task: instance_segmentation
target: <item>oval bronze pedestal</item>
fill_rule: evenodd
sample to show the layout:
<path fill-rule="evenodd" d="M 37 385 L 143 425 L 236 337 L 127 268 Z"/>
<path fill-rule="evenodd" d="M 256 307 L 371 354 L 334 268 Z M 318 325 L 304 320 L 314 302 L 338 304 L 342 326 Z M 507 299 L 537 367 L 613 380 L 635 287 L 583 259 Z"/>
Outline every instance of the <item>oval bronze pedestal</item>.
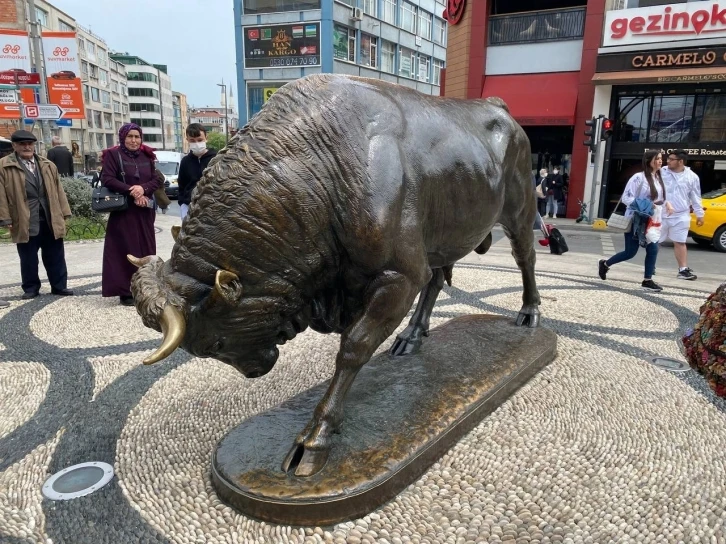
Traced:
<path fill-rule="evenodd" d="M 272 409 L 244 421 L 219 442 L 212 462 L 212 479 L 219 496 L 242 513 L 266 521 L 291 525 L 328 525 L 364 516 L 394 497 L 415 481 L 466 433 L 472 429 L 556 356 L 556 335 L 547 329 L 518 327 L 505 317 L 488 315 L 474 315 L 456 318 L 432 330 L 419 353 L 401 357 L 382 354 L 374 358 L 361 370 L 347 398 L 342 432 L 335 436 L 328 461 L 320 472 L 308 478 L 300 478 L 281 472 L 281 464 L 295 437 L 306 425 L 327 387 L 327 382 L 316 386 Z"/>

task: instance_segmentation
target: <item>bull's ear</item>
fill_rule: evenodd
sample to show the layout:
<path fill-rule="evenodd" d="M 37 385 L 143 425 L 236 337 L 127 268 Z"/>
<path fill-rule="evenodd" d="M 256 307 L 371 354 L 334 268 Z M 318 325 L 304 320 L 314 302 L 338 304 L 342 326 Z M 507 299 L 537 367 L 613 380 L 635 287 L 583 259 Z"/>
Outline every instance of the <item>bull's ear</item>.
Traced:
<path fill-rule="evenodd" d="M 175 242 L 179 239 L 178 238 L 181 228 L 181 226 L 172 226 L 171 229 L 171 233 L 173 238 Z"/>
<path fill-rule="evenodd" d="M 242 286 L 238 276 L 235 273 L 224 270 L 218 270 L 215 279 L 215 293 L 228 303 L 231 304 L 237 304 L 242 295 Z"/>

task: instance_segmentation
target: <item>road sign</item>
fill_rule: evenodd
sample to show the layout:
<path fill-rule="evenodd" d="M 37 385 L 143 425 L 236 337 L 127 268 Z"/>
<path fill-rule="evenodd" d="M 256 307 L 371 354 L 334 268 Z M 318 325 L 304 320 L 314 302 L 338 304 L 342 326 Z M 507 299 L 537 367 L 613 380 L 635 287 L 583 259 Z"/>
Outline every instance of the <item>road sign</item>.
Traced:
<path fill-rule="evenodd" d="M 56 126 L 59 126 L 68 127 L 72 126 L 72 119 L 60 119 L 56 121 Z"/>
<path fill-rule="evenodd" d="M 55 104 L 33 104 L 31 105 L 24 105 L 24 117 L 37 120 L 57 120 L 62 117 L 63 111 L 60 107 Z"/>
<path fill-rule="evenodd" d="M 17 76 L 17 84 L 22 85 L 40 85 L 40 73 L 30 73 L 20 70 L 22 71 L 0 71 L 0 84 L 11 85 L 16 85 L 16 74 Z"/>
<path fill-rule="evenodd" d="M 13 89 L 4 89 L 0 88 L 0 103 L 7 104 L 17 104 L 18 100 L 16 91 Z"/>

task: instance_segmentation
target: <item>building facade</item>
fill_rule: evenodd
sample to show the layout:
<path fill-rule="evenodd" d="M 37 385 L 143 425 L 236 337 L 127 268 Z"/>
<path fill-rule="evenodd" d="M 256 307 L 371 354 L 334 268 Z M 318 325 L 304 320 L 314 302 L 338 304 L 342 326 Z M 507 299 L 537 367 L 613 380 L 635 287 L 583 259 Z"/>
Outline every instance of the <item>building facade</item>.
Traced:
<path fill-rule="evenodd" d="M 79 51 L 86 116 L 86 120 L 74 120 L 70 136 L 73 146 L 76 163 L 83 169 L 92 169 L 100 164 L 100 152 L 105 149 L 118 144 L 118 130 L 122 124 L 129 121 L 130 117 L 125 67 L 109 58 L 109 50 L 105 41 L 80 25 L 76 25 L 79 47 Z M 61 139 L 65 142 L 65 138 L 61 134 Z"/>
<path fill-rule="evenodd" d="M 272 94 L 287 82 L 315 73 L 338 73 L 382 79 L 411 87 L 428 94 L 440 95 L 441 73 L 446 61 L 447 25 L 442 15 L 446 6 L 438 0 L 234 0 L 237 49 L 238 99 L 240 124 L 244 124 L 259 111 Z"/>
<path fill-rule="evenodd" d="M 557 213 L 575 218 L 580 210 L 576 200 L 584 195 L 588 162 L 587 149 L 582 143 L 586 120 L 591 118 L 594 93 L 592 81 L 601 34 L 605 0 L 464 0 L 459 3 L 464 12 L 458 24 L 450 25 L 447 67 L 444 80 L 445 95 L 460 98 L 476 98 L 499 96 L 507 103 L 513 116 L 526 131 L 532 146 L 532 171 L 558 166 L 569 184 L 567 198 Z"/>
<path fill-rule="evenodd" d="M 723 84 L 726 76 L 726 3 L 709 0 L 682 2 L 643 0 L 615 0 L 608 2 L 601 45 L 597 57 L 593 114 L 608 117 L 614 121 L 613 135 L 600 152 L 601 182 L 595 184 L 595 199 L 601 216 L 607 217 L 616 204 L 629 177 L 640 169 L 643 153 L 648 149 L 674 150 L 685 149 L 689 155 L 688 165 L 700 176 L 702 193 L 726 187 L 726 89 Z"/>
<path fill-rule="evenodd" d="M 177 91 L 173 91 L 174 126 L 175 150 L 186 154 L 189 150 L 189 146 L 185 136 L 186 127 L 190 124 L 189 108 L 186 95 Z"/>
<path fill-rule="evenodd" d="M 144 141 L 156 149 L 174 151 L 176 146 L 174 115 L 171 79 L 167 72 L 167 65 L 158 65 L 152 64 L 139 57 L 125 53 L 111 53 L 111 59 L 125 66 L 128 84 L 130 120 L 142 127 L 144 134 Z"/>
<path fill-rule="evenodd" d="M 72 150 L 77 171 L 95 167 L 100 157 L 100 151 L 116 143 L 118 127 L 129 120 L 127 86 L 125 68 L 109 58 L 108 47 L 105 40 L 82 26 L 70 15 L 43 0 L 35 0 L 35 16 L 41 31 L 76 32 L 78 43 L 86 119 L 65 120 L 57 122 L 48 122 L 51 135 L 60 137 L 63 144 Z M 27 24 L 27 4 L 23 2 L 16 2 L 16 15 L 20 13 Z M 39 137 L 41 132 L 36 128 Z M 46 72 L 43 66 L 41 72 Z M 24 30 L 30 30 L 29 26 Z"/>

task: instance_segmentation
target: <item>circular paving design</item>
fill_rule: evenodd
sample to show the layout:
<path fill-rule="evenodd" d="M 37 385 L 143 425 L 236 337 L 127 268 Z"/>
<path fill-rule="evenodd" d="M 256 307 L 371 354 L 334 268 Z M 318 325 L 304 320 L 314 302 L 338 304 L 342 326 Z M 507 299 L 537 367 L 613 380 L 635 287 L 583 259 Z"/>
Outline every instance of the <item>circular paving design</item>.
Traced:
<path fill-rule="evenodd" d="M 21 303 L 10 287 L 0 287 L 13 306 L 0 312 L 0 388 L 11 393 L 0 397 L 0 543 L 108 543 L 379 542 L 383 543 L 578 542 L 726 542 L 726 405 L 712 395 L 696 372 L 677 374 L 658 369 L 646 361 L 657 355 L 681 359 L 675 339 L 696 320 L 696 311 L 708 293 L 685 289 L 663 298 L 641 292 L 631 284 L 539 273 L 543 324 L 559 333 L 559 357 L 462 440 L 414 484 L 389 503 L 361 519 L 331 527 L 303 528 L 266 524 L 245 517 L 219 501 L 210 483 L 209 467 L 215 442 L 242 420 L 331 377 L 339 337 L 308 331 L 283 347 L 276 367 L 265 377 L 250 381 L 221 363 L 178 352 L 162 364 L 144 368 L 139 361 L 157 345 L 158 334 L 142 327 L 135 310 L 98 297 L 99 276 L 73 279 L 78 296 L 66 300 L 47 296 Z M 455 267 L 453 288 L 446 287 L 434 311 L 432 326 L 467 313 L 499 313 L 513 318 L 521 303 L 521 277 L 517 269 L 466 264 Z M 112 464 L 117 475 L 109 484 L 86 498 L 56 502 L 43 499 L 40 487 L 52 473 L 88 460 Z"/>

